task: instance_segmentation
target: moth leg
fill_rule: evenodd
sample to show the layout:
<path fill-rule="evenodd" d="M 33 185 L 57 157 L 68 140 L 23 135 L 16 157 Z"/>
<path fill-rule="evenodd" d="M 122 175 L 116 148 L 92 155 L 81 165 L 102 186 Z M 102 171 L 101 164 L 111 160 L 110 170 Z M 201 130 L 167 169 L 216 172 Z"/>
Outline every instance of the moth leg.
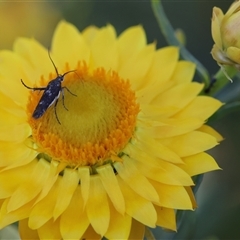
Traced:
<path fill-rule="evenodd" d="M 39 88 L 40 87 L 33 88 L 28 86 L 24 83 L 22 79 L 21 78 L 21 82 L 25 87 L 34 91 L 39 90 L 39 91 L 47 89 L 45 88 L 47 87 L 43 87 Z"/>
<path fill-rule="evenodd" d="M 77 95 L 73 93 L 66 87 L 62 87 L 62 89 L 66 89 L 71 95 L 72 93 L 72 95 L 77 97 Z"/>
<path fill-rule="evenodd" d="M 57 120 L 60 125 L 61 125 L 60 121 L 57 115 L 57 110 L 56 109 L 58 101 L 58 100 L 57 98 L 54 106 L 55 115 Z"/>
<path fill-rule="evenodd" d="M 68 109 L 65 105 L 64 98 L 64 92 L 63 88 L 61 89 L 62 95 L 62 100 L 64 108 L 68 111 Z"/>

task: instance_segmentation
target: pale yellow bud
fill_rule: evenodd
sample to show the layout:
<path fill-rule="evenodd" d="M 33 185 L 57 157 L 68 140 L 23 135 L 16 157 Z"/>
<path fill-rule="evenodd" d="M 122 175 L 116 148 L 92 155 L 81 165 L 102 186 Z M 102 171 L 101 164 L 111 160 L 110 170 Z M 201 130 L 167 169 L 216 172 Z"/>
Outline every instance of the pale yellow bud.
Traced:
<path fill-rule="evenodd" d="M 212 36 L 215 43 L 211 52 L 213 58 L 217 61 L 219 65 L 231 65 L 235 67 L 240 70 L 240 1 L 237 1 L 232 4 L 228 10 L 225 15 L 223 13 L 221 9 L 216 7 L 213 8 L 212 19 Z"/>
<path fill-rule="evenodd" d="M 233 46 L 240 48 L 240 12 L 237 12 L 233 14 L 228 18 L 224 18 L 222 22 L 221 31 L 223 47 L 226 48 Z"/>

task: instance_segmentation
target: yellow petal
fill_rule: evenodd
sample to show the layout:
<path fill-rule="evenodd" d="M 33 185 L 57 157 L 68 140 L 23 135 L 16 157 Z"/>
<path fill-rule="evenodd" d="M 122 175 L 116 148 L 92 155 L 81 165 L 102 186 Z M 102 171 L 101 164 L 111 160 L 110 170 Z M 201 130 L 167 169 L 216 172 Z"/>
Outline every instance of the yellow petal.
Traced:
<path fill-rule="evenodd" d="M 153 59 L 155 48 L 155 44 L 151 44 L 142 49 L 140 52 L 135 55 L 133 55 L 126 60 L 124 64 L 120 68 L 118 72 L 120 76 L 126 79 L 129 79 L 133 90 L 138 90 L 144 85 L 147 78 L 145 77 L 151 65 Z"/>
<path fill-rule="evenodd" d="M 212 157 L 206 153 L 202 152 L 195 155 L 190 156 L 182 159 L 186 163 L 183 165 L 179 166 L 191 176 L 192 176 L 204 173 L 210 171 L 214 170 L 218 170 L 220 169 L 213 157 Z"/>
<path fill-rule="evenodd" d="M 159 119 L 166 118 L 173 115 L 174 113 L 178 111 L 178 107 L 176 106 L 170 106 L 162 107 L 158 107 L 158 105 L 144 104 L 141 104 L 141 111 L 139 114 L 139 119 L 144 121 L 145 120 L 152 120 L 154 119 L 155 121 Z"/>
<path fill-rule="evenodd" d="M 155 190 L 144 175 L 139 171 L 138 172 L 137 166 L 134 161 L 130 158 L 126 156 L 125 156 L 121 158 L 124 160 L 123 163 L 118 162 L 114 163 L 114 167 L 117 171 L 119 175 L 123 180 L 126 184 L 128 184 L 130 188 L 144 198 L 148 199 L 150 201 L 158 201 L 158 196 Z"/>
<path fill-rule="evenodd" d="M 30 136 L 32 131 L 31 130 L 30 126 L 26 123 L 21 123 L 23 124 L 10 125 L 0 126 L 0 141 L 7 141 L 19 143 L 24 141 L 26 138 Z"/>
<path fill-rule="evenodd" d="M 197 203 L 193 192 L 192 187 L 188 186 L 185 186 L 185 190 L 186 190 L 189 196 L 192 203 L 192 208 L 195 209 L 197 208 Z"/>
<path fill-rule="evenodd" d="M 142 158 L 136 159 L 135 164 L 141 173 L 142 174 L 146 176 L 147 178 L 152 179 L 159 182 L 171 185 L 175 185 L 180 186 L 184 185 L 186 186 L 193 185 L 193 181 L 192 180 L 186 172 L 182 171 L 182 169 L 175 165 L 159 159 L 157 159 L 159 163 L 154 166 L 152 166 L 150 161 L 148 161 L 149 157 L 146 157 Z"/>
<path fill-rule="evenodd" d="M 15 116 L 15 114 L 13 114 L 2 108 L 0 108 L 0 112 L 1 116 L 2 116 L 0 121 L 1 125 L 11 126 L 19 124 L 24 124 L 26 121 L 26 117 L 22 118 Z"/>
<path fill-rule="evenodd" d="M 195 99 L 197 94 L 202 90 L 203 86 L 203 84 L 199 84 L 199 83 L 194 82 L 192 83 L 186 83 L 177 85 L 162 93 L 157 96 L 152 102 L 152 104 L 155 104 L 159 106 L 159 107 L 174 106 L 178 107 L 179 110 L 185 107 L 192 101 Z"/>
<path fill-rule="evenodd" d="M 14 98 L 13 100 L 11 95 L 11 97 L 7 96 L 7 93 L 1 93 L 0 91 L 0 102 L 5 104 L 1 104 L 0 108 L 2 109 L 13 116 L 17 117 L 20 121 L 22 119 L 26 121 L 27 117 L 27 115 L 25 111 L 25 106 L 22 106 L 18 103 L 14 101 Z"/>
<path fill-rule="evenodd" d="M 175 83 L 169 81 L 176 67 L 178 58 L 179 56 L 179 52 L 178 48 L 174 47 L 164 47 L 166 48 L 159 49 L 155 52 L 149 71 L 146 76 L 145 78 L 146 80 L 143 86 L 144 88 L 138 91 L 137 94 L 141 103 L 150 103 L 153 98 L 160 94 L 164 91 L 170 86 Z M 159 71 L 159 66 L 161 66 L 161 71 Z"/>
<path fill-rule="evenodd" d="M 215 138 L 215 137 L 212 136 L 208 134 L 198 131 L 194 131 L 186 134 L 166 139 L 161 139 L 157 140 L 159 141 L 167 147 L 168 147 L 173 151 L 179 156 L 181 157 L 185 157 L 199 153 L 208 150 L 212 148 L 218 144 Z"/>
<path fill-rule="evenodd" d="M 223 50 L 219 49 L 217 45 L 215 44 L 214 44 L 212 49 L 211 52 L 213 59 L 217 61 L 219 65 L 220 64 L 232 65 L 235 63 L 229 58 L 228 58 L 226 54 Z"/>
<path fill-rule="evenodd" d="M 238 1 L 234 1 L 236 2 L 233 2 L 228 10 L 225 15 L 225 18 L 231 17 L 229 16 L 232 15 L 238 8 L 239 10 L 240 4 L 240 2 Z"/>
<path fill-rule="evenodd" d="M 37 203 L 45 197 L 49 192 L 58 178 L 58 174 L 57 169 L 58 171 L 59 162 L 52 160 L 50 164 L 50 168 L 48 178 L 46 180 L 45 184 L 42 189 L 41 193 L 39 194 L 37 199 L 35 203 L 35 204 Z"/>
<path fill-rule="evenodd" d="M 0 182 L 4 183 L 3 185 L 2 183 L 0 194 L 0 199 L 5 198 L 7 198 L 13 195 L 13 194 L 19 186 L 24 184 L 27 180 L 29 175 L 30 176 L 31 175 L 33 170 L 36 163 L 34 162 L 32 162 L 28 164 L 27 165 L 15 168 L 10 169 L 5 171 L 2 171 L 0 174 Z M 26 174 L 22 174 L 23 171 Z"/>
<path fill-rule="evenodd" d="M 173 209 L 157 206 L 156 205 L 154 206 L 157 212 L 158 217 L 157 221 L 157 225 L 163 227 L 163 228 L 175 231 L 177 230 L 176 223 L 175 214 L 174 209 Z"/>
<path fill-rule="evenodd" d="M 149 164 L 149 166 L 159 167 L 161 162 L 160 160 L 159 162 L 159 158 L 150 156 L 144 151 L 142 149 L 135 146 L 131 144 L 129 144 L 124 148 L 123 152 L 131 157 L 131 158 L 144 164 L 144 163 Z"/>
<path fill-rule="evenodd" d="M 30 64 L 29 69 L 30 71 L 30 65 L 34 70 L 31 75 L 31 79 L 30 78 L 26 79 L 23 79 L 26 84 L 30 83 L 30 80 L 31 84 L 35 83 L 40 80 L 40 76 L 44 76 L 48 77 L 50 72 L 53 72 L 55 75 L 55 71 L 53 66 L 49 58 L 48 54 L 47 49 L 43 47 L 40 43 L 33 39 L 22 38 L 18 38 L 14 45 L 14 51 L 21 57 Z M 17 78 L 20 79 L 24 77 L 20 76 Z M 58 66 L 57 62 L 56 64 L 55 62 L 56 66 Z"/>
<path fill-rule="evenodd" d="M 46 195 L 47 196 L 34 205 L 29 216 L 29 227 L 32 229 L 37 229 L 42 226 L 51 219 L 53 215 L 53 211 L 58 197 L 58 190 L 60 183 L 60 179 L 59 177 L 51 189 L 50 193 Z"/>
<path fill-rule="evenodd" d="M 182 161 L 178 155 L 173 151 L 172 151 L 170 147 L 169 148 L 161 143 L 159 140 L 154 139 L 149 135 L 146 132 L 138 130 L 135 134 L 136 136 L 136 140 L 134 139 L 132 140 L 132 144 L 137 147 L 145 151 L 150 155 L 154 157 L 157 157 L 164 160 L 175 163 L 182 163 Z"/>
<path fill-rule="evenodd" d="M 55 220 L 57 221 L 53 221 L 53 219 L 52 219 L 48 221 L 48 222 L 38 229 L 38 234 L 40 239 L 62 239 L 62 238 L 59 227 L 59 219 Z"/>
<path fill-rule="evenodd" d="M 92 42 L 96 36 L 97 34 L 100 30 L 99 28 L 93 25 L 91 25 L 87 27 L 82 31 L 82 35 L 89 46 L 90 44 L 91 46 Z"/>
<path fill-rule="evenodd" d="M 207 125 L 204 125 L 202 126 L 197 130 L 205 133 L 206 133 L 214 137 L 215 137 L 217 142 L 221 142 L 223 139 L 223 137 L 215 130 L 211 127 Z"/>
<path fill-rule="evenodd" d="M 170 47 L 165 47 L 161 49 L 156 50 L 154 56 L 153 60 L 148 73 L 146 76 L 147 81 L 146 81 L 144 86 L 149 87 L 153 84 L 155 84 L 155 88 L 157 87 L 160 92 L 162 92 L 164 88 L 164 84 L 171 78 L 172 78 L 172 74 L 176 71 L 176 67 L 178 66 L 179 62 L 178 63 L 179 54 L 179 50 L 177 47 L 169 46 Z"/>
<path fill-rule="evenodd" d="M 175 118 L 177 119 L 174 118 L 170 119 L 164 119 L 160 122 L 159 120 L 158 124 L 162 124 L 162 126 L 157 126 L 145 128 L 143 127 L 139 127 L 139 129 L 147 131 L 151 134 L 153 138 L 166 138 L 183 134 L 194 130 L 202 126 L 203 122 L 203 120 L 191 118 L 181 119 Z"/>
<path fill-rule="evenodd" d="M 19 232 L 21 239 L 32 239 L 37 240 L 39 239 L 38 232 L 35 230 L 30 229 L 28 225 L 28 219 L 24 219 L 20 221 L 19 222 L 18 226 Z"/>
<path fill-rule="evenodd" d="M 90 50 L 81 34 L 75 26 L 64 21 L 61 21 L 56 28 L 53 38 L 52 43 L 52 48 L 53 56 L 56 56 L 61 62 L 61 68 L 59 64 L 58 66 L 60 69 L 64 67 L 65 67 L 65 63 L 69 63 L 70 66 L 76 67 L 79 60 L 80 61 L 85 61 L 88 65 L 90 56 Z M 64 47 L 66 46 L 70 46 L 68 48 Z"/>
<path fill-rule="evenodd" d="M 143 49 L 147 42 L 145 33 L 143 28 L 141 27 L 143 26 L 137 25 L 139 26 L 134 26 L 129 28 L 122 33 L 120 35 L 118 39 L 118 44 L 120 59 L 120 64 L 121 66 L 126 63 L 124 62 L 127 60 L 132 56 L 137 54 L 138 53 Z"/>
<path fill-rule="evenodd" d="M 240 58 L 239 53 L 240 55 L 240 49 L 237 47 L 236 47 L 230 46 L 232 47 L 228 47 L 226 51 L 227 57 L 231 59 L 233 61 L 239 64 L 240 64 Z"/>
<path fill-rule="evenodd" d="M 80 179 L 81 187 L 81 191 L 83 199 L 84 205 L 85 206 L 88 200 L 89 195 L 90 179 L 90 174 L 89 167 L 82 167 L 78 168 L 78 174 Z"/>
<path fill-rule="evenodd" d="M 125 211 L 125 204 L 123 196 L 116 178 L 116 176 L 111 165 L 105 165 L 96 169 L 98 173 L 104 187 L 108 195 L 117 211 L 123 215 Z"/>
<path fill-rule="evenodd" d="M 25 145 L 29 142 L 19 143 L 5 142 L 1 142 L 0 149 L 0 167 L 6 167 L 2 170 L 6 171 L 6 170 L 26 165 L 32 161 L 36 156 L 37 152 L 30 148 Z"/>
<path fill-rule="evenodd" d="M 89 221 L 87 217 L 87 215 L 85 211 L 83 211 L 83 199 L 82 199 L 80 187 L 78 187 L 75 192 L 69 205 L 66 210 L 65 210 L 61 216 L 60 221 L 60 231 L 63 238 L 64 239 L 82 239 L 82 236 L 88 227 L 89 225 Z"/>
<path fill-rule="evenodd" d="M 35 166 L 33 170 L 31 175 L 29 176 L 28 177 L 27 181 L 20 185 L 18 189 L 13 193 L 10 199 L 8 207 L 8 211 L 12 211 L 15 210 L 33 199 L 41 190 L 49 173 L 50 167 L 49 168 L 49 163 L 44 160 L 40 159 L 39 161 L 36 161 Z"/>
<path fill-rule="evenodd" d="M 161 203 L 156 205 L 162 206 L 167 208 L 178 209 L 192 209 L 192 203 L 190 198 L 187 192 L 183 186 L 175 186 L 163 184 L 152 180 L 150 180 L 150 181 L 155 188 L 159 195 L 160 202 Z"/>
<path fill-rule="evenodd" d="M 182 119 L 194 117 L 192 118 L 198 118 L 204 120 L 205 120 L 208 118 L 223 105 L 219 100 L 206 96 L 199 96 L 196 98 L 188 105 L 181 111 L 174 116 L 176 118 L 180 118 Z"/>
<path fill-rule="evenodd" d="M 213 8 L 212 17 L 212 24 L 211 28 L 212 36 L 214 41 L 220 50 L 221 49 L 223 48 L 222 43 L 221 30 L 220 32 L 222 20 L 224 16 L 224 15 L 221 9 L 216 7 Z"/>
<path fill-rule="evenodd" d="M 118 178 L 119 184 L 125 198 L 126 206 L 126 213 L 128 214 L 138 221 L 150 227 L 155 227 L 155 226 L 157 219 L 157 215 L 155 210 L 151 202 L 148 200 L 144 198 L 139 195 L 133 190 L 119 177 Z"/>
<path fill-rule="evenodd" d="M 89 193 L 89 198 L 86 207 L 87 215 L 90 222 L 95 231 L 101 235 L 102 237 L 105 234 L 109 226 L 110 217 L 110 213 L 108 200 L 106 192 L 99 177 L 97 176 L 92 176 L 90 179 L 90 187 L 91 191 Z"/>
<path fill-rule="evenodd" d="M 110 25 L 106 26 L 108 27 L 102 28 L 100 29 L 96 36 L 93 40 L 91 47 L 94 68 L 100 67 L 104 67 L 107 70 L 118 70 L 118 65 L 119 63 L 117 46 L 116 41 L 116 36 L 115 29 Z"/>
<path fill-rule="evenodd" d="M 182 84 L 180 83 L 188 83 L 192 82 L 193 77 L 194 77 L 196 66 L 193 62 L 185 61 L 181 60 L 183 61 L 178 61 L 175 69 L 171 79 L 176 83 Z"/>
<path fill-rule="evenodd" d="M 145 230 L 145 226 L 141 223 L 133 219 L 132 218 L 132 223 L 131 232 L 128 239 L 144 239 Z"/>
<path fill-rule="evenodd" d="M 66 168 L 64 171 L 63 177 L 59 179 L 61 179 L 60 184 L 58 190 L 58 195 L 57 200 L 53 213 L 54 219 L 57 219 L 67 207 L 69 204 L 74 193 L 78 185 L 79 181 L 78 173 L 75 170 Z"/>
<path fill-rule="evenodd" d="M 29 216 L 33 203 L 33 201 L 31 201 L 23 206 L 19 208 L 14 211 L 10 212 L 7 210 L 9 202 L 9 199 L 5 199 L 1 207 L 0 214 L 0 228 L 6 227 L 6 226 L 18 221 L 26 218 Z"/>
<path fill-rule="evenodd" d="M 128 237 L 130 233 L 131 229 L 131 226 L 132 218 L 128 215 L 127 214 L 123 215 L 116 211 L 115 207 L 110 203 L 109 202 L 110 212 L 110 216 L 111 220 L 109 226 L 109 227 L 105 235 L 106 238 L 111 239 L 129 239 Z"/>
<path fill-rule="evenodd" d="M 14 102 L 23 108 L 25 108 L 28 99 L 28 95 L 26 94 L 27 90 L 26 89 L 22 84 L 20 80 L 21 78 L 23 79 L 27 79 L 31 76 L 35 77 L 32 69 L 26 61 L 20 56 L 19 56 L 15 53 L 8 51 L 5 50 L 0 52 L 0 60 L 1 64 L 0 65 L 0 81 L 1 87 L 0 91 L 4 94 L 10 98 L 14 98 Z M 12 70 L 14 65 L 14 71 Z M 30 80 L 34 81 L 34 78 Z M 25 82 L 28 83 L 28 80 Z"/>

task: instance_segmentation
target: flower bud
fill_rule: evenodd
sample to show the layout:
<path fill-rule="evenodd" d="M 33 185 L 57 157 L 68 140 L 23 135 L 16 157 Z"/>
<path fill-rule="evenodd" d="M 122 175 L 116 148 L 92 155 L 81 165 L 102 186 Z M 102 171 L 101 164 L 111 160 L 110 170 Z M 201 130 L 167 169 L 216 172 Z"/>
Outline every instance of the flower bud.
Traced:
<path fill-rule="evenodd" d="M 228 10 L 225 15 L 223 13 L 221 9 L 216 7 L 213 8 L 212 21 L 212 36 L 215 43 L 211 52 L 212 56 L 217 62 L 220 66 L 225 65 L 231 65 L 235 67 L 240 71 L 240 1 L 237 1 L 232 4 Z"/>

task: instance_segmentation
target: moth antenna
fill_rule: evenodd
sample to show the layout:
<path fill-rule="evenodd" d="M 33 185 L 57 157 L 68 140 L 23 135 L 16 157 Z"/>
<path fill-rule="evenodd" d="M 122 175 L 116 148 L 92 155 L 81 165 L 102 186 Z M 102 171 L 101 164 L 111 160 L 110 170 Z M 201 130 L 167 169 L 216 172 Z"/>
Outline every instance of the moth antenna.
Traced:
<path fill-rule="evenodd" d="M 74 72 L 76 73 L 76 70 L 71 70 L 66 72 L 61 76 L 63 77 L 69 73 Z"/>
<path fill-rule="evenodd" d="M 48 54 L 51 61 L 54 67 L 57 74 L 58 77 L 59 75 L 57 68 L 52 59 L 50 53 L 50 49 L 48 47 Z"/>
<path fill-rule="evenodd" d="M 75 70 L 71 70 L 67 72 L 66 72 L 61 76 L 63 77 L 67 74 L 71 72 L 74 72 L 77 76 L 80 80 L 81 79 L 78 73 L 77 72 L 76 68 Z"/>

